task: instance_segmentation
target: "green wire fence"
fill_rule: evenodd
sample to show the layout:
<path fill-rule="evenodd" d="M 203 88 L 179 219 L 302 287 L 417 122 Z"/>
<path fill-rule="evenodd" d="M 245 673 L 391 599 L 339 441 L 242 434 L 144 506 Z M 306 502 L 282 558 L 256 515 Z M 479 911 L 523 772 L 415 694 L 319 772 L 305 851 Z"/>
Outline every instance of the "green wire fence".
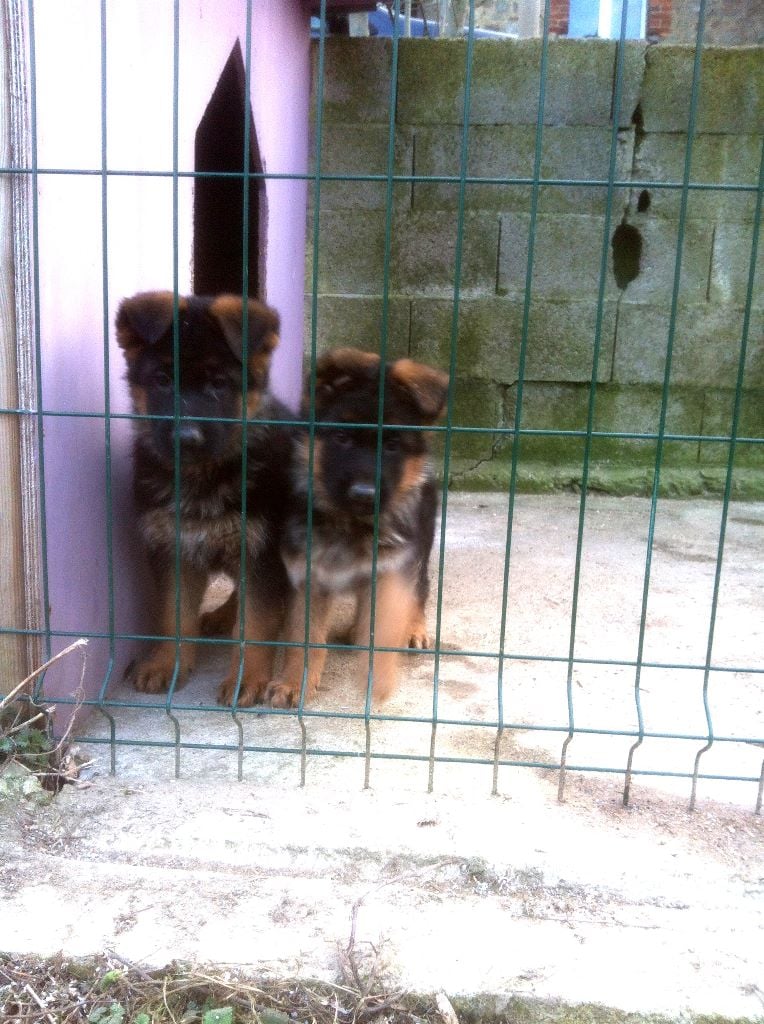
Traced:
<path fill-rule="evenodd" d="M 735 665 L 714 662 L 714 645 L 736 458 L 742 446 L 761 455 L 764 437 L 741 434 L 755 299 L 762 285 L 756 279 L 764 184 L 764 144 L 756 182 L 694 182 L 692 168 L 704 52 L 705 0 L 700 0 L 681 181 L 623 178 L 618 175 L 619 115 L 624 99 L 628 0 L 622 4 L 620 39 L 617 43 L 607 176 L 594 178 L 545 177 L 542 171 L 549 64 L 550 0 L 545 0 L 538 64 L 538 102 L 531 173 L 492 177 L 469 174 L 476 3 L 470 0 L 468 28 L 463 44 L 462 110 L 459 120 L 459 168 L 456 174 L 396 173 L 399 48 L 398 19 L 393 19 L 385 172 L 332 173 L 324 171 L 324 93 L 327 71 L 326 0 L 321 3 L 321 31 L 316 43 L 312 172 L 307 175 L 250 171 L 251 122 L 246 112 L 241 172 L 192 172 L 179 167 L 180 0 L 174 0 L 172 168 L 138 172 L 109 166 L 107 155 L 107 1 L 101 0 L 101 167 L 76 170 L 38 165 L 36 100 L 35 3 L 28 0 L 31 138 L 30 165 L 0 168 L 2 175 L 29 176 L 33 254 L 39 243 L 37 188 L 41 175 L 101 176 L 104 412 L 61 412 L 43 407 L 43 383 L 38 372 L 34 408 L 3 408 L 0 413 L 35 423 L 37 438 L 42 617 L 39 629 L 3 628 L 1 633 L 40 638 L 42 655 L 49 659 L 56 645 L 81 634 L 54 629 L 50 619 L 46 515 L 52 495 L 47 492 L 43 437 L 46 417 L 65 416 L 104 419 L 108 628 L 84 635 L 109 643 L 108 667 L 95 697 L 56 699 L 59 705 L 79 703 L 101 715 L 105 730 L 94 727 L 95 716 L 80 719 L 75 740 L 108 749 L 111 771 L 118 771 L 121 748 L 155 749 L 171 753 L 175 776 L 182 774 L 185 753 L 224 752 L 235 757 L 237 774 L 270 754 L 298 762 L 301 783 L 306 783 L 310 759 L 362 760 L 364 786 L 373 784 L 372 764 L 383 760 L 421 765 L 430 791 L 437 786 L 439 764 L 478 765 L 494 794 L 508 769 L 532 768 L 555 772 L 560 800 L 570 772 L 616 775 L 623 779 L 622 802 L 628 803 L 635 778 L 668 777 L 686 781 L 694 808 L 700 780 L 747 783 L 758 814 L 764 795 L 764 759 L 759 773 L 704 771 L 704 757 L 714 744 L 764 746 L 764 734 L 719 734 L 714 724 L 716 700 L 709 683 L 741 674 L 759 684 L 764 664 L 751 664 L 744 649 Z M 309 274 L 310 334 L 307 345 L 308 419 L 293 422 L 307 428 L 309 469 L 307 587 L 309 591 L 316 403 L 315 372 L 319 352 L 320 272 L 326 243 L 321 231 L 322 191 L 328 183 L 373 183 L 384 190 L 384 228 L 378 353 L 384 366 L 390 345 L 395 190 L 426 184 L 452 186 L 456 191 L 448 368 L 452 382 L 443 423 L 435 427 L 441 479 L 450 480 L 454 446 L 464 439 L 488 437 L 511 446 L 506 489 L 503 493 L 504 551 L 496 649 L 452 649 L 444 636 L 443 612 L 451 491 L 443 486 L 434 557 L 434 646 L 416 654 L 432 665 L 430 712 L 399 714 L 371 709 L 379 490 L 375 510 L 371 632 L 363 707 L 354 712 L 305 703 L 305 678 L 298 706 L 292 710 L 238 707 L 245 647 L 244 602 L 240 601 L 238 635 L 231 640 L 199 638 L 183 641 L 240 651 L 240 668 L 233 708 L 183 697 L 177 686 L 179 662 L 162 703 L 127 692 L 116 678 L 117 644 L 140 644 L 164 638 L 118 631 L 114 607 L 112 425 L 136 416 L 112 410 L 109 391 L 113 311 L 108 302 L 108 195 L 112 179 L 135 174 L 169 179 L 172 186 L 176 367 L 175 422 L 182 416 L 178 384 L 179 182 L 201 175 L 241 180 L 243 201 L 242 295 L 248 295 L 250 188 L 252 179 L 307 179 L 311 192 Z M 735 194 L 755 197 L 750 256 L 730 431 L 709 433 L 668 430 L 674 350 L 690 199 L 695 194 Z M 597 416 L 610 252 L 617 192 L 624 189 L 674 190 L 679 198 L 678 226 L 657 430 L 598 430 Z M 542 189 L 605 189 L 585 427 L 567 429 L 525 425 L 525 397 L 539 210 Z M 467 198 L 472 187 L 530 188 L 527 252 L 514 400 L 510 424 L 471 425 L 457 423 L 456 402 Z M 645 657 L 657 514 L 662 501 L 666 446 L 672 443 L 728 446 L 718 501 L 720 513 L 711 603 L 707 621 L 697 627 L 707 638 L 704 660 L 658 660 Z M 654 445 L 637 644 L 635 654 L 609 658 L 580 654 L 577 629 L 596 444 L 603 439 Z M 507 647 L 514 610 L 510 595 L 522 464 L 527 441 L 542 438 L 574 441 L 582 445 L 567 653 L 513 651 Z M 643 708 L 644 672 L 701 673 L 704 728 L 648 729 Z M 627 728 L 594 727 L 580 723 L 574 673 L 586 667 L 630 673 L 634 726 Z M 495 666 L 493 712 L 486 718 L 442 712 L 442 668 L 454 657 Z M 565 671 L 564 722 L 556 713 L 547 720 L 514 720 L 507 705 L 515 668 L 532 664 L 540 672 Z M 648 764 L 637 768 L 638 752 L 648 740 L 695 746 L 692 767 L 675 771 Z M 570 744 L 576 737 L 608 737 L 628 744 L 620 764 L 569 761 Z M 375 739 L 382 727 L 423 727 L 426 738 L 413 750 L 376 748 Z M 468 753 L 438 751 L 442 731 L 475 729 L 491 739 Z M 148 737 L 127 726 L 126 711 L 166 717 L 170 738 Z M 507 738 L 545 734 L 560 740 L 558 757 L 513 749 Z M 326 732 L 328 743 L 315 743 L 311 732 L 323 723 L 360 724 L 363 742 L 343 742 L 341 733 Z M 384 379 L 381 373 L 377 420 L 357 428 L 377 431 L 377 481 L 382 472 Z M 245 96 L 250 94 L 253 13 L 251 0 L 242 0 L 246 9 Z M 39 324 L 40 262 L 33 258 L 33 296 Z M 239 594 L 246 590 L 246 541 L 242 530 Z M 233 719 L 235 740 L 222 741 L 216 723 Z M 206 734 L 199 737 L 188 716 L 202 714 Z M 180 596 L 176 585 L 176 642 L 180 651 Z M 337 653 L 359 648 L 331 642 L 324 646 Z M 35 698 L 45 700 L 45 677 L 36 683 Z M 34 339 L 37 367 L 42 366 L 39 329 Z M 175 562 L 176 579 L 180 579 L 181 551 L 178 539 Z M 175 476 L 180 481 L 180 448 L 175 449 Z M 307 605 L 304 646 L 308 647 L 310 609 Z M 288 726 L 296 722 L 299 738 L 291 742 Z M 247 494 L 242 484 L 242 518 L 246 516 Z M 180 537 L 180 503 L 176 501 L 176 531 Z M 247 465 L 245 430 L 241 465 Z"/>

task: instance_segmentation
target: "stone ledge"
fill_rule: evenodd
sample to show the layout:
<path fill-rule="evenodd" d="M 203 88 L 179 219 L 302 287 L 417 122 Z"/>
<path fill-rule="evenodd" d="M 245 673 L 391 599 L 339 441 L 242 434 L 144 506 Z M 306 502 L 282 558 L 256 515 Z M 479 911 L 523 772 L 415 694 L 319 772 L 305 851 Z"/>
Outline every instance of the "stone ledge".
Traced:
<path fill-rule="evenodd" d="M 685 467 L 665 467 L 661 470 L 659 492 L 662 497 L 720 497 L 725 491 L 726 471 L 720 466 L 699 466 L 695 468 Z M 559 464 L 544 462 L 519 462 L 517 486 L 519 492 L 533 494 L 564 492 L 580 492 L 582 481 L 581 463 Z M 590 465 L 588 484 L 589 491 L 618 496 L 627 495 L 648 496 L 652 494 L 654 475 L 652 467 L 621 464 L 599 465 Z M 506 460 L 476 461 L 472 459 L 455 459 L 451 461 L 449 490 L 462 491 L 508 491 L 511 464 Z M 734 471 L 732 497 L 741 500 L 764 500 L 764 469 L 745 468 Z"/>

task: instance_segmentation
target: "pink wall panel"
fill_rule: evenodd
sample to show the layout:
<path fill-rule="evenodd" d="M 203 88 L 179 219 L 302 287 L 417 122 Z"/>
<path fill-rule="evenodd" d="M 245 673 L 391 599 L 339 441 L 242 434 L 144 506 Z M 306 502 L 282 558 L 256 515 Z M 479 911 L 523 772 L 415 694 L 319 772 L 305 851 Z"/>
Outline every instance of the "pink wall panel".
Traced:
<path fill-rule="evenodd" d="M 40 174 L 39 179 L 39 317 L 44 408 L 49 412 L 104 412 L 108 378 L 112 413 L 129 411 L 121 354 L 113 338 L 113 318 L 121 297 L 140 290 L 178 286 L 181 293 L 191 289 L 193 182 L 180 176 L 177 191 L 177 267 L 173 241 L 173 109 L 173 3 L 154 0 L 110 0 L 106 17 L 106 149 L 108 170 L 138 172 L 135 176 L 112 174 L 106 180 L 104 225 L 102 175 Z M 45 468 L 51 629 L 79 634 L 110 631 L 104 418 L 48 416 L 45 422 Z M 100 172 L 102 162 L 101 24 L 98 5 L 89 0 L 37 0 L 34 6 L 38 167 Z M 309 77 L 308 10 L 299 0 L 252 0 L 251 103 L 265 172 L 305 174 L 307 164 Z M 294 406 L 299 395 L 302 342 L 306 182 L 268 180 L 267 187 L 266 298 L 282 313 L 282 343 L 274 366 L 273 389 Z M 246 5 L 244 0 L 179 0 L 178 171 L 193 171 L 194 132 L 237 37 L 245 48 Z M 113 506 L 114 624 L 118 633 L 148 630 L 130 504 L 130 423 L 111 420 Z M 92 641 L 88 657 L 89 696 L 99 691 L 108 663 L 108 641 Z M 49 673 L 47 696 L 67 694 L 79 672 L 74 665 Z M 120 675 L 132 652 L 128 643 L 117 645 L 114 671 Z M 54 651 L 70 641 L 56 638 Z"/>

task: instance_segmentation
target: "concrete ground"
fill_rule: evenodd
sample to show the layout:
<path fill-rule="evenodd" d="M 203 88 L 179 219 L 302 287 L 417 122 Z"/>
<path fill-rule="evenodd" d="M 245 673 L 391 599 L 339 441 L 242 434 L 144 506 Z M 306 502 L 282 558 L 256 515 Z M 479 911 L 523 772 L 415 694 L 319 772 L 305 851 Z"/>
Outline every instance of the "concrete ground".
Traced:
<path fill-rule="evenodd" d="M 255 972 L 334 978 L 353 929 L 356 955 L 395 986 L 485 997 L 485 1010 L 516 994 L 634 1011 L 760 1017 L 764 1014 L 764 820 L 754 813 L 764 753 L 764 504 L 737 504 L 730 508 L 706 694 L 716 740 L 700 761 L 700 775 L 741 777 L 742 781 L 699 778 L 696 811 L 687 810 L 693 765 L 707 733 L 703 691 L 720 524 L 719 503 L 663 501 L 658 504 L 639 693 L 647 738 L 635 753 L 630 805 L 623 808 L 624 769 L 637 722 L 634 666 L 637 657 L 650 506 L 644 499 L 593 496 L 588 499 L 579 590 L 570 702 L 566 685 L 579 502 L 575 495 L 518 497 L 512 536 L 502 689 L 504 730 L 498 734 L 497 680 L 506 540 L 506 497 L 462 494 L 449 497 L 437 693 L 433 655 L 407 656 L 398 691 L 366 728 L 353 655 L 333 653 L 322 692 L 302 731 L 295 716 L 208 710 L 221 664 L 214 652 L 166 713 L 164 701 L 146 698 L 140 708 L 119 706 L 137 695 L 120 685 L 109 695 L 116 734 L 116 777 L 109 777 L 109 745 L 89 743 L 109 736 L 104 717 L 94 714 L 83 731 L 82 753 L 96 760 L 87 787 L 66 789 L 51 806 L 2 808 L 3 863 L 0 867 L 0 946 L 8 950 L 84 954 L 109 948 L 135 962 L 160 965 L 173 958 L 246 965 Z M 568 748 L 563 803 L 558 802 L 560 758 L 571 710 L 577 731 Z"/>

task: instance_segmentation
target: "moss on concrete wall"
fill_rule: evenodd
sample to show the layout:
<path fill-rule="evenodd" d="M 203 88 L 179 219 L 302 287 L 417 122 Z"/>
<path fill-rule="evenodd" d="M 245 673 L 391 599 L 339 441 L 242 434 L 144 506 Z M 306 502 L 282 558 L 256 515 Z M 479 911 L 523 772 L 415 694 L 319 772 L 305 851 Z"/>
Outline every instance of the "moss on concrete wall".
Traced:
<path fill-rule="evenodd" d="M 455 281 L 460 193 L 460 176 L 467 46 L 463 40 L 400 40 L 392 150 L 390 146 L 391 41 L 333 38 L 326 43 L 321 173 L 387 175 L 389 151 L 393 159 L 389 253 L 385 253 L 387 181 L 323 181 L 320 192 L 317 345 L 350 344 L 380 350 L 383 295 L 388 293 L 387 352 L 449 366 L 452 336 L 457 340 L 452 423 L 486 430 L 453 435 L 451 476 L 454 486 L 494 486 L 506 480 L 513 444 L 519 444 L 520 482 L 531 489 L 574 485 L 580 480 L 592 382 L 596 382 L 590 468 L 596 485 L 614 491 L 650 489 L 656 452 L 658 433 L 670 346 L 663 456 L 668 491 L 702 493 L 723 487 L 743 334 L 748 338 L 734 484 L 735 493 L 764 493 L 764 446 L 745 439 L 764 439 L 764 283 L 761 244 L 749 311 L 746 315 L 764 120 L 764 49 L 760 46 L 704 49 L 689 172 L 690 183 L 680 235 L 694 49 L 626 43 L 619 84 L 617 44 L 598 40 L 550 40 L 540 140 L 537 135 L 541 41 L 476 41 L 472 69 L 466 163 L 465 189 L 460 278 Z M 541 180 L 533 215 L 533 172 L 538 140 Z M 611 153 L 615 185 L 607 190 Z"/>

